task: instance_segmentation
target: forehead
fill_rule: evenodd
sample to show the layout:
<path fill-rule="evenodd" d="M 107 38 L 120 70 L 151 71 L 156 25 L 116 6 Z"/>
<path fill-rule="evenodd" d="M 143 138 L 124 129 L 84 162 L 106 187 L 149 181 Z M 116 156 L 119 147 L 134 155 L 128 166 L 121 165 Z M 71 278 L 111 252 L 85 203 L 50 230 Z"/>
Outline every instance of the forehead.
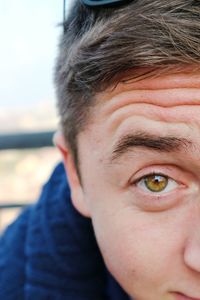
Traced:
<path fill-rule="evenodd" d="M 153 70 L 146 68 L 142 68 L 138 70 L 129 71 L 126 75 L 121 77 L 118 84 L 109 88 L 105 91 L 97 95 L 97 104 L 101 104 L 110 100 L 119 94 L 129 91 L 146 90 L 151 91 L 155 90 L 179 88 L 200 88 L 200 66 L 194 65 L 196 66 L 182 66 L 179 68 L 170 68 L 165 70 L 163 69 Z"/>
<path fill-rule="evenodd" d="M 107 155 L 119 139 L 134 133 L 142 132 L 143 136 L 147 134 L 159 137 L 182 138 L 184 139 L 190 135 L 192 140 L 197 138 L 196 131 L 197 127 L 200 135 L 200 72 L 198 68 L 188 67 L 180 71 L 176 70 L 156 76 L 134 81 L 121 82 L 116 86 L 107 90 L 96 97 L 96 104 L 92 109 L 92 113 L 86 130 L 80 134 L 79 141 L 85 148 L 93 146 L 94 153 L 104 154 L 107 151 Z"/>
<path fill-rule="evenodd" d="M 100 118 L 107 118 L 114 114 L 123 111 L 120 109 L 126 108 L 130 105 L 140 105 L 145 109 L 145 104 L 152 104 L 152 111 L 157 108 L 166 107 L 175 107 L 189 105 L 200 105 L 200 67 L 188 66 L 177 71 L 177 68 L 166 73 L 156 74 L 155 72 L 153 77 L 149 77 L 142 79 L 129 80 L 124 82 L 123 79 L 115 86 L 108 89 L 107 90 L 96 95 L 95 104 L 92 109 L 90 119 L 92 124 L 104 121 Z M 147 73 L 147 70 L 142 70 L 142 74 Z M 167 110 L 163 110 L 163 114 L 167 114 Z M 150 113 L 151 109 L 147 111 Z"/>

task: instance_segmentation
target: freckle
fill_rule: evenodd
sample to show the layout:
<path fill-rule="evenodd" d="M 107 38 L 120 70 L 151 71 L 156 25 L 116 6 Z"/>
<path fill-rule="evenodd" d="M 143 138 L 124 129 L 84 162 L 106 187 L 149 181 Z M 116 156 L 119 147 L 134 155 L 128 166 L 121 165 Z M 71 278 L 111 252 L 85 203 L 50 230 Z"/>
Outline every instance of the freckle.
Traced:
<path fill-rule="evenodd" d="M 98 161 L 99 163 L 103 163 L 103 158 L 99 158 Z"/>
<path fill-rule="evenodd" d="M 134 275 L 137 273 L 135 272 L 137 271 L 133 270 L 132 269 L 131 274 L 135 274 Z"/>
<path fill-rule="evenodd" d="M 139 279 L 139 275 L 136 274 L 138 273 L 134 270 L 132 270 L 130 274 L 130 276 L 134 276 L 134 279 L 137 280 Z"/>

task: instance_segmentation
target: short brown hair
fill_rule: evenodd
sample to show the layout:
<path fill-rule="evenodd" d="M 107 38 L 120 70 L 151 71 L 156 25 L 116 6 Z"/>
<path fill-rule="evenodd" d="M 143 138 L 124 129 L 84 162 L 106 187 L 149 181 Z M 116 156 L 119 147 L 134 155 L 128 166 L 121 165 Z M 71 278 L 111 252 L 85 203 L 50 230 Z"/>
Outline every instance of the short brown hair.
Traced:
<path fill-rule="evenodd" d="M 90 8 L 83 5 L 80 0 L 76 0 L 72 8 L 64 25 L 65 30 L 61 39 L 55 74 L 55 80 L 57 92 L 58 107 L 62 129 L 66 140 L 71 149 L 75 159 L 75 163 L 78 164 L 77 148 L 76 139 L 77 135 L 84 127 L 87 122 L 90 109 L 95 103 L 95 95 L 118 81 L 120 77 L 125 71 L 132 70 L 132 76 L 137 78 L 137 69 L 141 67 L 150 67 L 154 69 L 174 67 L 176 65 L 184 65 L 199 64 L 200 54 L 200 0 L 134 0 L 126 5 L 114 8 Z"/>

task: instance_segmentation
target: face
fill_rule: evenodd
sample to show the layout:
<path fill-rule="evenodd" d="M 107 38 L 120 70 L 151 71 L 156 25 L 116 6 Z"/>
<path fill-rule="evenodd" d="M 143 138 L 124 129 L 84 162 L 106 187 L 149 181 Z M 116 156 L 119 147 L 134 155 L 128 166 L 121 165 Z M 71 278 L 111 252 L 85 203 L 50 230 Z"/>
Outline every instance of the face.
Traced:
<path fill-rule="evenodd" d="M 109 270 L 130 297 L 136 300 L 183 300 L 200 299 L 200 72 L 190 69 L 177 73 L 163 75 L 158 78 L 148 79 L 133 83 L 121 83 L 113 91 L 107 91 L 97 96 L 97 102 L 88 126 L 84 131 L 79 134 L 78 143 L 83 197 L 92 220 L 97 240 L 106 264 Z"/>

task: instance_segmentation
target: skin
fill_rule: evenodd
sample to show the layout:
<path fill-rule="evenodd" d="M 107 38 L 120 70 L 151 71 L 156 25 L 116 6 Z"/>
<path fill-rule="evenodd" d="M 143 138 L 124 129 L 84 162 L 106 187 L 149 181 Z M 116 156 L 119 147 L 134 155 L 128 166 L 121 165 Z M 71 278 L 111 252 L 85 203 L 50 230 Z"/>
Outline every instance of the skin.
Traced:
<path fill-rule="evenodd" d="M 55 138 L 55 142 L 62 153 L 72 192 L 72 200 L 75 206 L 84 216 L 91 217 L 99 246 L 106 264 L 109 270 L 127 293 L 136 300 L 173 300 L 200 299 L 200 71 L 195 71 L 192 67 L 186 69 L 182 72 L 163 75 L 158 78 L 145 79 L 139 82 L 119 83 L 116 88 L 97 95 L 97 103 L 93 109 L 87 128 L 78 135 L 78 145 L 80 162 L 81 184 L 78 179 L 72 156 L 62 135 L 58 133 Z M 161 137 L 171 136 L 190 140 L 186 147 L 181 146 L 167 151 L 161 151 L 142 146 L 136 146 L 130 147 L 113 160 L 113 149 L 121 137 L 136 132 Z M 160 192 L 152 192 L 145 186 L 143 178 L 152 172 L 162 175 L 169 180 L 165 189 Z"/>

